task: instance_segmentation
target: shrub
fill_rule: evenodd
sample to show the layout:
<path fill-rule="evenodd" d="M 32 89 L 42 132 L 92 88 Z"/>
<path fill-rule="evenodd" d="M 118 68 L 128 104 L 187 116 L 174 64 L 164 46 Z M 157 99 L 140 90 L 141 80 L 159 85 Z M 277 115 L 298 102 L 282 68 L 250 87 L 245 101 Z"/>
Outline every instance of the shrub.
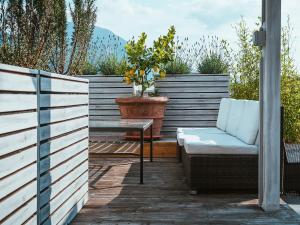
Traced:
<path fill-rule="evenodd" d="M 98 66 L 94 64 L 89 62 L 85 62 L 85 64 L 84 64 L 82 69 L 81 70 L 81 74 L 84 75 L 96 75 L 98 72 Z"/>
<path fill-rule="evenodd" d="M 248 99 L 259 100 L 259 75 L 260 49 L 252 45 L 252 32 L 243 19 L 236 27 L 236 31 L 238 38 L 239 50 L 232 57 L 230 68 L 232 75 L 230 91 L 233 98 L 242 99 Z M 284 137 L 286 142 L 300 142 L 300 76 L 297 72 L 291 52 L 291 27 L 288 19 L 288 25 L 282 28 L 282 39 L 281 62 L 281 102 L 285 109 L 284 128 Z M 258 23 L 256 28 L 258 29 Z"/>
<path fill-rule="evenodd" d="M 223 74 L 228 72 L 228 64 L 223 60 L 222 56 L 214 53 L 213 53 L 209 55 L 205 55 L 201 61 L 198 65 L 198 72 L 202 74 Z"/>
<path fill-rule="evenodd" d="M 167 74 L 187 74 L 191 73 L 191 69 L 187 62 L 185 62 L 181 59 L 180 58 L 176 58 L 171 62 L 170 62 L 165 66 L 165 70 Z"/>
<path fill-rule="evenodd" d="M 142 98 L 146 89 L 154 85 L 157 80 L 165 77 L 166 73 L 164 69 L 165 65 L 170 62 L 174 59 L 174 36 L 176 32 L 174 26 L 171 26 L 169 29 L 167 34 L 161 36 L 153 42 L 153 47 L 147 47 L 146 44 L 147 35 L 143 32 L 139 37 L 137 41 L 133 39 L 128 42 L 125 47 L 128 58 L 129 65 L 128 65 L 124 76 L 124 80 L 129 86 L 133 83 L 138 86 L 141 86 L 141 90 L 140 95 Z"/>
<path fill-rule="evenodd" d="M 204 74 L 219 74 L 228 73 L 229 69 L 229 62 L 227 50 L 227 42 L 224 40 L 219 40 L 219 38 L 215 36 L 206 36 L 208 37 L 203 37 L 201 40 L 201 51 L 199 51 L 200 54 L 198 58 L 199 58 L 198 62 L 197 67 L 198 72 Z"/>
<path fill-rule="evenodd" d="M 118 59 L 117 56 L 113 55 L 108 55 L 110 56 L 106 56 L 103 60 L 102 58 L 98 63 L 98 67 L 101 74 L 106 75 L 124 75 L 127 66 L 127 62 L 125 58 L 121 59 Z"/>

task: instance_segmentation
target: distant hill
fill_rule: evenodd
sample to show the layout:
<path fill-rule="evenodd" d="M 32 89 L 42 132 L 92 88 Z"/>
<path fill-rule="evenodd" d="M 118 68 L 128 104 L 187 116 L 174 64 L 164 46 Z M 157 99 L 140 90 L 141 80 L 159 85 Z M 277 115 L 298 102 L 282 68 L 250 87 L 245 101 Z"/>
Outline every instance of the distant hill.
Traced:
<path fill-rule="evenodd" d="M 111 53 L 115 53 L 116 54 L 118 58 L 124 57 L 125 53 L 124 51 L 124 47 L 127 41 L 121 37 L 115 34 L 111 31 L 107 29 L 95 26 L 94 32 L 93 35 L 91 42 L 91 47 L 90 51 L 92 55 L 95 51 L 96 56 L 99 56 Z M 67 26 L 67 31 L 69 39 L 71 37 L 73 29 L 73 23 L 69 22 Z"/>

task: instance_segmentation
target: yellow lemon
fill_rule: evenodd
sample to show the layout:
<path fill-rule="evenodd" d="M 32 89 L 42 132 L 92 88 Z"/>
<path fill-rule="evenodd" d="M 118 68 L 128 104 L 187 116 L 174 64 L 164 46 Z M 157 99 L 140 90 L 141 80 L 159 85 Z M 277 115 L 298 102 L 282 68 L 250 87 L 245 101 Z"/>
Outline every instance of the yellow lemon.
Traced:
<path fill-rule="evenodd" d="M 145 71 L 144 70 L 140 70 L 140 75 L 144 76 L 145 75 Z"/>
<path fill-rule="evenodd" d="M 160 77 L 163 78 L 165 78 L 166 74 L 164 71 L 161 71 L 160 73 Z"/>
<path fill-rule="evenodd" d="M 128 84 L 131 84 L 131 79 L 129 77 L 125 77 L 124 81 Z"/>
<path fill-rule="evenodd" d="M 134 70 L 132 68 L 129 73 L 130 73 L 131 76 L 134 75 Z"/>

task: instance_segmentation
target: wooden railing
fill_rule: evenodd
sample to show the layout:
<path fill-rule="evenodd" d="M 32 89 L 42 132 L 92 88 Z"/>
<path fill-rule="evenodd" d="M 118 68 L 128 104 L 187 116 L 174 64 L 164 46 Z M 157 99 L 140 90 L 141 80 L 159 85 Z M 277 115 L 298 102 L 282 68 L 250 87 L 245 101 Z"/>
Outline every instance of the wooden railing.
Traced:
<path fill-rule="evenodd" d="M 88 194 L 88 80 L 70 77 L 0 64 L 0 200 L 0 224 L 64 224 L 71 221 L 87 200 Z"/>
<path fill-rule="evenodd" d="M 167 78 L 158 82 L 156 87 L 162 96 L 168 96 L 170 100 L 168 104 L 162 130 L 163 135 L 170 137 L 175 137 L 177 127 L 211 127 L 215 126 L 221 98 L 225 97 L 229 97 L 229 82 L 230 76 L 225 74 L 217 75 L 189 74 L 187 75 L 168 75 Z M 119 119 L 120 115 L 118 107 L 115 103 L 115 97 L 130 96 L 132 92 L 132 88 L 122 82 L 122 77 L 116 76 L 91 75 L 89 76 L 80 76 L 90 80 L 90 121 L 92 122 L 96 120 L 110 120 Z"/>

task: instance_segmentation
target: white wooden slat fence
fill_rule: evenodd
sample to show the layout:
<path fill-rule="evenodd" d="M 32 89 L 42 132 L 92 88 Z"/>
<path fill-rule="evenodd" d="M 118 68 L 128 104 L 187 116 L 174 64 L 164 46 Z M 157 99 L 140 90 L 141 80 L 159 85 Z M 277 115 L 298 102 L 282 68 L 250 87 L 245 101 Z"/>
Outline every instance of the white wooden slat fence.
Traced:
<path fill-rule="evenodd" d="M 0 224 L 65 224 L 70 222 L 87 201 L 88 195 L 88 106 L 89 85 L 88 80 L 84 79 L 48 73 L 43 71 L 33 70 L 0 64 Z"/>
<path fill-rule="evenodd" d="M 183 75 L 168 75 L 165 79 L 158 81 L 156 86 L 161 96 L 168 96 L 169 98 L 162 130 L 162 134 L 169 137 L 175 137 L 177 127 L 198 127 L 215 126 L 221 98 L 225 97 L 229 97 L 229 84 L 230 76 L 225 74 L 217 75 L 191 74 Z M 132 92 L 132 88 L 122 82 L 122 77 L 118 76 L 89 75 L 87 76 L 80 76 L 90 80 L 90 122 L 98 120 L 110 120 L 119 119 L 120 115 L 118 107 L 115 103 L 115 97 L 130 96 Z"/>

